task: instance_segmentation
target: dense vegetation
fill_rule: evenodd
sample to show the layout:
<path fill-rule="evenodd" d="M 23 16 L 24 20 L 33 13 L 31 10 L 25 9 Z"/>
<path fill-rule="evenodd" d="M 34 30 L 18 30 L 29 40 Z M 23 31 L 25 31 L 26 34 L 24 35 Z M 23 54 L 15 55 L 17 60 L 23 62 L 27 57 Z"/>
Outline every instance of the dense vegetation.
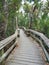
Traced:
<path fill-rule="evenodd" d="M 4 38 L 9 36 L 13 34 L 15 32 L 16 28 L 16 17 L 18 18 L 17 22 L 18 20 L 18 25 L 21 26 L 25 26 L 27 28 L 33 29 L 43 33 L 49 38 L 49 0 L 48 0 L 44 3 L 40 0 L 25 0 L 24 4 L 22 6 L 21 2 L 23 0 L 0 0 L 0 40 L 4 39 Z M 19 12 L 19 10 L 21 6 L 23 7 L 24 11 L 24 14 L 23 12 Z M 33 1 L 33 4 L 30 3 Z"/>
<path fill-rule="evenodd" d="M 43 33 L 49 38 L 49 1 L 48 0 L 44 3 L 40 0 L 36 1 L 38 0 L 34 0 L 32 5 L 29 4 L 31 3 L 25 2 L 23 6 L 25 11 L 24 16 L 21 14 L 19 17 L 20 21 L 19 19 L 19 23 L 21 26 L 25 26 L 25 27 L 33 29 Z M 29 0 L 27 1 L 31 2 L 32 0 L 31 1 Z"/>
<path fill-rule="evenodd" d="M 0 0 L 0 40 L 4 39 L 4 38 L 9 36 L 13 34 L 15 32 L 16 28 L 16 12 L 19 8 L 21 3 L 21 0 Z"/>

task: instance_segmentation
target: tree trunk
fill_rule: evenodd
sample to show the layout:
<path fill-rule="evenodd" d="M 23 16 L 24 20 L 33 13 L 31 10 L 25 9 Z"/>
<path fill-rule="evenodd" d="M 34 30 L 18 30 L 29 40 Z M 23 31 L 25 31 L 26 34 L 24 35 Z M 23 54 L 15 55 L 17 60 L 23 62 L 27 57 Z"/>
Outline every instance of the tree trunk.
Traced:
<path fill-rule="evenodd" d="M 29 29 L 33 28 L 32 27 L 32 16 L 29 12 Z"/>
<path fill-rule="evenodd" d="M 7 15 L 8 17 L 7 12 L 7 5 L 5 1 L 6 0 L 1 0 L 3 1 L 0 1 L 2 4 L 1 14 L 2 13 L 0 16 L 1 17 L 0 26 L 0 40 L 3 40 L 4 39 L 6 35 L 5 34 L 7 27 L 7 20 L 8 22 Z M 5 17 L 2 17 L 3 16 Z"/>

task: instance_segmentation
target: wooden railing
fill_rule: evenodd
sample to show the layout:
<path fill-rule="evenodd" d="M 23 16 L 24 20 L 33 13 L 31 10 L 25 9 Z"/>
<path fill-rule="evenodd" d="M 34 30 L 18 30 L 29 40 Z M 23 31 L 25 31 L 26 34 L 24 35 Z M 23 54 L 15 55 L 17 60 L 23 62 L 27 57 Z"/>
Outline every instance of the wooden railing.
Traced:
<path fill-rule="evenodd" d="M 34 38 L 39 42 L 40 42 L 40 44 L 42 48 L 45 55 L 47 61 L 49 62 L 49 39 L 42 33 L 29 29 L 26 29 L 25 27 L 23 28 L 26 34 L 29 35 Z"/>
<path fill-rule="evenodd" d="M 14 34 L 11 36 L 1 41 L 0 42 L 0 64 L 6 59 L 15 46 L 17 42 L 17 32 L 16 30 L 15 34 Z"/>

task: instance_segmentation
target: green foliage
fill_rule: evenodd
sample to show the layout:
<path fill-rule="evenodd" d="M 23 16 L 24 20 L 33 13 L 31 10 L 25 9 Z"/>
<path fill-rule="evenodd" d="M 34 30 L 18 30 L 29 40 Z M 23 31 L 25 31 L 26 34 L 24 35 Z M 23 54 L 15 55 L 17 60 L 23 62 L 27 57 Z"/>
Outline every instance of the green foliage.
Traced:
<path fill-rule="evenodd" d="M 24 7 L 25 12 L 28 13 L 30 12 L 31 6 L 30 4 L 29 6 L 29 4 L 25 2 L 23 7 Z"/>
<path fill-rule="evenodd" d="M 10 20 L 9 20 L 6 33 L 7 35 L 8 36 L 9 36 L 13 34 L 14 34 L 14 33 L 16 29 L 16 21 L 13 17 L 13 21 L 12 19 Z"/>
<path fill-rule="evenodd" d="M 1 29 L 1 25 L 3 25 L 2 23 L 4 23 L 4 26 L 2 27 L 6 27 L 6 23 L 7 24 L 6 35 L 6 36 L 10 36 L 11 35 L 15 32 L 16 28 L 16 15 L 18 18 L 18 25 L 21 26 L 26 26 L 24 27 L 29 28 L 30 25 L 32 29 L 39 31 L 43 33 L 49 38 L 49 14 L 48 16 L 49 12 L 49 1 L 47 0 L 47 1 L 44 5 L 43 7 L 43 2 L 42 2 L 39 0 L 26 0 L 30 2 L 34 1 L 34 3 L 35 4 L 31 5 L 25 2 L 23 6 L 25 11 L 25 13 L 23 14 L 18 12 L 17 14 L 16 11 L 18 11 L 21 4 L 21 0 L 7 0 L 7 5 L 9 6 L 5 8 L 8 9 L 7 14 L 5 14 L 5 11 L 3 6 L 4 6 L 3 2 L 4 4 L 3 0 L 0 0 L 0 31 Z M 8 18 L 6 17 L 7 15 L 8 13 Z M 29 13 L 29 17 L 28 15 Z M 40 2 L 39 3 L 39 1 L 40 1 Z M 9 22 L 7 22 L 7 21 L 8 21 Z M 4 30 L 5 30 L 5 29 L 4 28 Z"/>
<path fill-rule="evenodd" d="M 6 33 L 6 36 L 10 36 L 10 35 L 14 34 L 14 33 L 16 29 L 16 12 L 19 8 L 21 3 L 21 0 L 8 0 L 8 21 Z"/>
<path fill-rule="evenodd" d="M 40 0 L 39 1 L 40 1 L 40 3 L 37 0 L 34 0 L 34 4 L 32 5 L 32 8 L 31 7 L 29 7 L 29 4 L 27 4 L 25 3 L 24 9 L 26 13 L 32 14 L 32 20 L 30 19 L 30 23 L 32 27 L 31 28 L 38 31 L 44 33 L 49 38 L 49 15 L 48 14 L 49 13 L 49 1 L 47 0 L 47 2 L 43 5 L 43 2 L 40 1 Z M 28 0 L 29 2 L 31 2 L 31 0 Z M 33 22 L 31 23 L 31 21 Z M 31 17 L 30 17 L 31 18 Z M 28 28 L 29 28 L 29 27 Z"/>
<path fill-rule="evenodd" d="M 29 25 L 29 21 L 28 16 L 27 14 L 22 15 L 24 14 L 20 13 L 18 15 L 18 25 L 21 26 L 25 26 L 27 29 Z"/>
<path fill-rule="evenodd" d="M 1 23 L 4 18 L 3 6 L 3 4 L 1 0 L 0 3 L 0 21 Z"/>
<path fill-rule="evenodd" d="M 16 29 L 16 11 L 20 9 L 19 8 L 21 4 L 21 0 L 6 0 L 6 3 L 5 0 L 0 0 L 0 37 L 7 36 L 5 37 L 7 37 L 13 34 L 14 34 L 14 33 Z M 2 36 L 2 32 L 4 32 L 3 35 L 4 36 Z"/>

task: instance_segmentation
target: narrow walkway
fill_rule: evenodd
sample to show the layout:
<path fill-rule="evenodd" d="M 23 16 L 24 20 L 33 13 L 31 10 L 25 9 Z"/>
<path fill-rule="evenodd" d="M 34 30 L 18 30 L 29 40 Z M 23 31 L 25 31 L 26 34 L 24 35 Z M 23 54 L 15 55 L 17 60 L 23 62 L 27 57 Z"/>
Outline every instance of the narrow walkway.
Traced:
<path fill-rule="evenodd" d="M 31 41 L 31 39 L 26 36 L 22 30 L 21 29 L 20 36 L 18 45 L 20 45 L 14 49 L 14 50 L 10 55 L 6 61 L 6 64 L 4 65 L 45 65 L 43 59 L 41 55 L 40 49 L 37 43 L 38 42 L 33 41 L 35 40 Z"/>

